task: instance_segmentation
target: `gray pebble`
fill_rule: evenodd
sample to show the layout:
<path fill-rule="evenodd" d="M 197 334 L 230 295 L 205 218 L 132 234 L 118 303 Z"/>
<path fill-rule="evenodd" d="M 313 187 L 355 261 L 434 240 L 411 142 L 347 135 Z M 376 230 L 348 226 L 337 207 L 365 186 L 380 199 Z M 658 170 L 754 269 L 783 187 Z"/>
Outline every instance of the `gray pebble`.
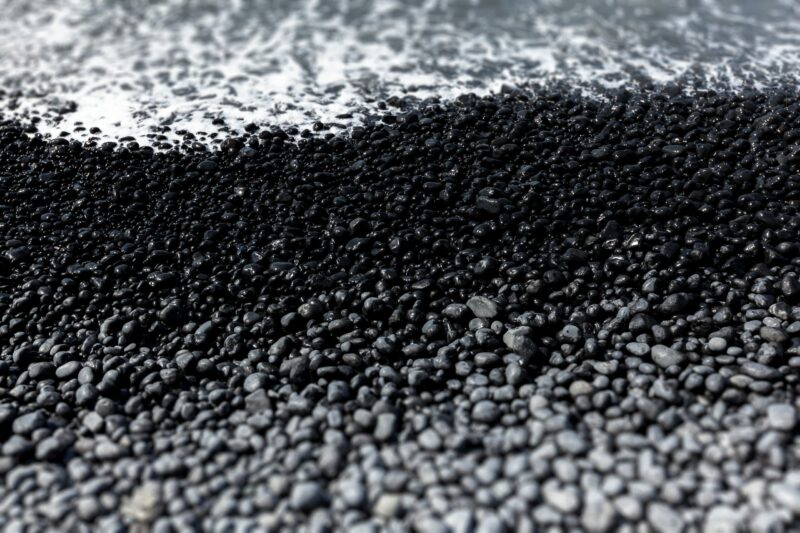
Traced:
<path fill-rule="evenodd" d="M 671 366 L 680 366 L 686 359 L 684 354 L 662 344 L 657 344 L 652 347 L 651 352 L 652 361 L 662 368 L 667 368 Z"/>
<path fill-rule="evenodd" d="M 684 521 L 679 512 L 666 504 L 658 502 L 650 502 L 647 507 L 647 521 L 654 530 L 660 533 L 679 533 L 683 532 L 685 525 Z"/>
<path fill-rule="evenodd" d="M 326 503 L 327 499 L 326 493 L 323 487 L 318 482 L 298 482 L 292 488 L 289 502 L 291 507 L 296 510 L 306 512 L 322 506 Z"/>
<path fill-rule="evenodd" d="M 380 441 L 386 441 L 391 439 L 396 436 L 398 422 L 397 417 L 394 413 L 382 413 L 378 415 L 375 426 L 374 433 L 375 438 Z"/>
<path fill-rule="evenodd" d="M 631 342 L 626 345 L 626 348 L 630 353 L 639 357 L 642 357 L 646 355 L 650 352 L 650 348 L 647 344 L 638 342 Z"/>
<path fill-rule="evenodd" d="M 498 305 L 492 300 L 482 296 L 472 296 L 467 302 L 467 306 L 477 318 L 482 318 L 491 319 L 497 316 L 498 312 Z"/>
<path fill-rule="evenodd" d="M 773 404 L 768 406 L 767 411 L 768 419 L 770 426 L 774 429 L 782 431 L 791 431 L 796 427 L 797 421 L 797 412 L 794 406 L 787 404 Z"/>
<path fill-rule="evenodd" d="M 527 357 L 534 356 L 536 347 L 529 335 L 531 335 L 530 328 L 523 326 L 508 330 L 503 336 L 503 343 L 513 352 Z"/>
<path fill-rule="evenodd" d="M 471 414 L 472 419 L 478 422 L 490 424 L 496 421 L 500 416 L 500 411 L 497 405 L 493 401 L 487 400 L 482 400 L 473 407 Z"/>

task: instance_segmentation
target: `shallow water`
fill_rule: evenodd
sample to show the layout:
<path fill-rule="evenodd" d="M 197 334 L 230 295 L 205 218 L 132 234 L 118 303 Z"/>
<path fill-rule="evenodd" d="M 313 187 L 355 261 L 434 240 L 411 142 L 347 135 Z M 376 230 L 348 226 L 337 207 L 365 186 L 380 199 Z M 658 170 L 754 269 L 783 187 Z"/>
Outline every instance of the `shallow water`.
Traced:
<path fill-rule="evenodd" d="M 89 135 L 88 131 L 73 132 L 77 124 L 100 127 L 106 139 L 129 135 L 141 138 L 164 127 L 195 132 L 216 130 L 211 121 L 222 118 L 233 130 L 249 122 L 307 126 L 317 120 L 348 124 L 373 107 L 375 101 L 392 95 L 449 98 L 464 92 L 488 93 L 505 85 L 520 86 L 564 82 L 590 92 L 597 86 L 627 86 L 675 81 L 712 88 L 745 85 L 762 86 L 793 79 L 800 60 L 800 4 L 790 1 L 744 1 L 690 0 L 658 3 L 641 0 L 586 2 L 568 0 L 521 2 L 506 0 L 446 0 L 309 2 L 240 0 L 232 2 L 169 0 L 154 2 L 123 0 L 50 2 L 13 0 L 6 3 L 0 33 L 11 37 L 0 41 L 0 84 L 6 92 L 4 110 L 22 118 L 43 117 L 39 130 L 53 135 L 66 130 L 81 138 Z"/>

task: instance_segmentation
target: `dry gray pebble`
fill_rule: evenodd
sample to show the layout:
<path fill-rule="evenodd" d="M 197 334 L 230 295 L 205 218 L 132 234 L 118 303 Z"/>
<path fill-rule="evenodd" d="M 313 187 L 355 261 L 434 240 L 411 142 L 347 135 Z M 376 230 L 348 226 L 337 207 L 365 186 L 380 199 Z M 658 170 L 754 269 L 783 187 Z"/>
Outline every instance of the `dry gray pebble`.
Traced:
<path fill-rule="evenodd" d="M 293 487 L 291 493 L 289 502 L 292 509 L 300 511 L 309 511 L 326 504 L 326 497 L 324 489 L 319 483 L 313 482 L 300 482 Z"/>
<path fill-rule="evenodd" d="M 497 303 L 490 299 L 482 296 L 474 296 L 468 300 L 466 304 L 476 317 L 490 319 L 496 317 L 498 313 L 498 307 Z"/>
<path fill-rule="evenodd" d="M 680 533 L 684 531 L 685 525 L 684 521 L 680 514 L 680 512 L 665 504 L 657 502 L 652 502 L 647 507 L 647 519 L 650 526 L 659 533 Z"/>
<path fill-rule="evenodd" d="M 768 422 L 773 429 L 784 431 L 792 431 L 795 427 L 797 423 L 797 412 L 794 406 L 787 404 L 772 404 L 767 407 Z"/>
<path fill-rule="evenodd" d="M 652 359 L 657 365 L 663 368 L 680 365 L 685 361 L 685 356 L 678 351 L 666 346 L 659 344 L 653 346 L 651 350 L 650 349 Z"/>

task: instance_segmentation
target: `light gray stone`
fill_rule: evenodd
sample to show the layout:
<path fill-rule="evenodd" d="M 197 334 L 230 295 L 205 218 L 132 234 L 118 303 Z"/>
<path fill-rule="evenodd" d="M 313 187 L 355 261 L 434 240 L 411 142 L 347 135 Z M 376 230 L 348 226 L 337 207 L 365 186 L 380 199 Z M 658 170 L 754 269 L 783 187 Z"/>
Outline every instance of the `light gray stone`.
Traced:
<path fill-rule="evenodd" d="M 466 305 L 473 313 L 476 317 L 490 319 L 498 315 L 498 307 L 497 303 L 490 299 L 482 296 L 473 296 L 468 300 Z"/>

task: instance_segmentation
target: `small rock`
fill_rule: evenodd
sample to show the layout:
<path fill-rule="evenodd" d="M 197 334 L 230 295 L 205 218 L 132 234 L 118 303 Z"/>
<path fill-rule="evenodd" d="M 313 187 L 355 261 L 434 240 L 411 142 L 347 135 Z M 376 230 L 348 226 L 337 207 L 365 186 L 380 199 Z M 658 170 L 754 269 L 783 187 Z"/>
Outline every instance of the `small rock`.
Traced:
<path fill-rule="evenodd" d="M 546 502 L 554 508 L 565 514 L 572 514 L 580 507 L 580 500 L 578 491 L 575 487 L 570 486 L 559 488 L 551 488 L 544 490 L 543 495 Z"/>
<path fill-rule="evenodd" d="M 266 388 L 269 383 L 269 378 L 266 374 L 259 372 L 255 372 L 255 373 L 248 375 L 243 384 L 243 388 L 247 393 L 251 393 L 257 390 Z"/>
<path fill-rule="evenodd" d="M 397 417 L 394 413 L 382 413 L 377 416 L 377 418 L 373 435 L 378 441 L 386 441 L 391 439 L 396 435 L 398 422 Z"/>
<path fill-rule="evenodd" d="M 647 507 L 647 521 L 654 530 L 660 533 L 679 533 L 683 532 L 685 526 L 684 521 L 679 512 L 665 504 L 658 502 L 651 502 Z"/>
<path fill-rule="evenodd" d="M 438 433 L 432 428 L 429 428 L 420 433 L 417 439 L 421 447 L 426 450 L 432 451 L 439 450 L 442 444 L 442 440 Z"/>
<path fill-rule="evenodd" d="M 711 533 L 736 533 L 740 531 L 743 519 L 742 513 L 728 506 L 719 505 L 712 508 L 707 514 L 704 527 L 704 531 Z"/>
<path fill-rule="evenodd" d="M 800 487 L 786 482 L 779 482 L 775 483 L 772 483 L 769 488 L 769 494 L 780 506 L 790 510 L 794 513 L 800 515 Z"/>
<path fill-rule="evenodd" d="M 472 419 L 478 422 L 490 424 L 496 421 L 500 416 L 500 411 L 498 406 L 491 400 L 480 400 L 473 408 L 471 414 Z"/>
<path fill-rule="evenodd" d="M 508 330 L 503 336 L 503 342 L 511 351 L 526 357 L 532 357 L 535 353 L 536 347 L 530 337 L 530 328 L 523 326 Z"/>
<path fill-rule="evenodd" d="M 569 388 L 569 392 L 571 396 L 576 397 L 582 395 L 587 395 L 592 393 L 593 389 L 592 385 L 588 382 L 583 380 L 577 380 L 570 384 Z"/>
<path fill-rule="evenodd" d="M 780 373 L 776 369 L 754 361 L 746 361 L 740 366 L 743 373 L 757 380 L 765 380 L 770 381 L 778 379 L 780 377 Z"/>
<path fill-rule="evenodd" d="M 328 385 L 327 394 L 327 400 L 330 404 L 344 402 L 350 398 L 351 394 L 350 388 L 346 382 L 342 381 L 333 381 Z"/>
<path fill-rule="evenodd" d="M 770 327 L 760 327 L 759 336 L 765 341 L 769 342 L 782 343 L 788 340 L 788 336 L 786 332 L 778 328 Z"/>
<path fill-rule="evenodd" d="M 42 411 L 38 410 L 18 417 L 13 421 L 12 428 L 13 432 L 20 435 L 29 435 L 38 429 L 46 425 L 47 421 L 45 414 Z"/>
<path fill-rule="evenodd" d="M 661 344 L 657 344 L 651 348 L 651 356 L 653 361 L 662 368 L 667 368 L 673 366 L 680 366 L 686 359 L 685 355 L 671 348 Z"/>
<path fill-rule="evenodd" d="M 576 326 L 572 324 L 567 324 L 558 334 L 558 340 L 563 343 L 574 344 L 578 343 L 582 337 L 580 329 Z"/>
<path fill-rule="evenodd" d="M 316 482 L 299 482 L 292 487 L 290 498 L 290 506 L 296 510 L 306 512 L 325 505 L 327 498 L 326 492 L 320 484 Z"/>
<path fill-rule="evenodd" d="M 724 352 L 727 348 L 727 342 L 724 338 L 718 337 L 714 337 L 708 340 L 708 347 L 710 351 L 717 352 Z"/>
<path fill-rule="evenodd" d="M 572 455 L 578 455 L 584 453 L 589 449 L 589 445 L 585 439 L 578 433 L 572 430 L 566 430 L 559 432 L 556 436 L 556 442 L 561 449 Z"/>
<path fill-rule="evenodd" d="M 586 531 L 599 533 L 611 530 L 616 517 L 616 512 L 613 505 L 607 500 L 605 496 L 600 490 L 594 489 L 586 491 L 584 499 L 583 511 L 581 515 L 581 523 Z"/>
<path fill-rule="evenodd" d="M 632 354 L 638 357 L 642 357 L 646 355 L 650 352 L 650 348 L 647 344 L 638 342 L 631 342 L 626 345 L 626 349 Z"/>
<path fill-rule="evenodd" d="M 767 407 L 768 422 L 773 429 L 784 431 L 792 431 L 795 427 L 797 423 L 797 413 L 795 407 L 789 404 L 774 404 Z"/>
<path fill-rule="evenodd" d="M 457 509 L 449 512 L 444 518 L 445 524 L 451 529 L 452 533 L 473 533 L 475 526 L 475 521 L 474 512 L 470 509 Z"/>
<path fill-rule="evenodd" d="M 482 517 L 479 521 L 476 533 L 505 533 L 509 530 L 500 517 L 493 513 L 488 513 Z"/>
<path fill-rule="evenodd" d="M 467 302 L 467 306 L 477 318 L 485 318 L 490 319 L 496 317 L 498 313 L 498 307 L 497 303 L 490 299 L 482 296 L 472 296 Z"/>
<path fill-rule="evenodd" d="M 384 493 L 378 498 L 373 507 L 373 513 L 378 516 L 385 518 L 392 518 L 398 515 L 401 509 L 402 505 L 401 495 L 392 493 Z"/>

